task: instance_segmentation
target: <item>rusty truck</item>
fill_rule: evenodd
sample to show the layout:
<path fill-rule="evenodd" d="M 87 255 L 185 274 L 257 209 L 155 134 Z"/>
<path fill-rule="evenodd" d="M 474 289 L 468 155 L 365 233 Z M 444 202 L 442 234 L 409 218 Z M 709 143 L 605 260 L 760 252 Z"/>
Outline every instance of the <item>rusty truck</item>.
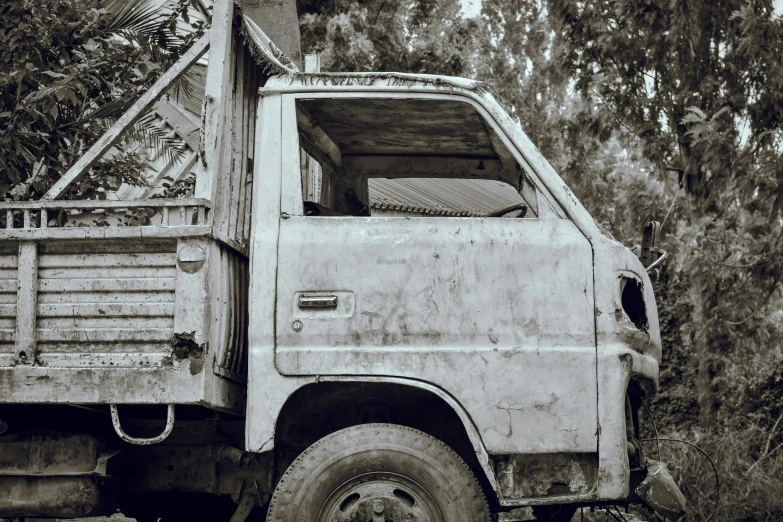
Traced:
<path fill-rule="evenodd" d="M 538 520 L 568 521 L 578 506 L 601 506 L 638 501 L 654 490 L 666 516 L 681 516 L 681 493 L 652 466 L 640 443 L 640 404 L 656 392 L 661 343 L 655 297 L 644 262 L 602 230 L 484 84 L 460 78 L 390 73 L 299 73 L 250 20 L 236 21 L 232 6 L 217 3 L 211 29 L 39 202 L 0 202 L 0 514 L 7 518 L 66 518 L 106 516 L 119 511 L 138 520 L 243 520 L 266 516 L 270 522 L 361 521 L 486 521 L 520 506 L 531 506 Z M 192 199 L 62 200 L 59 196 L 111 147 L 112 140 L 210 47 L 195 195 Z M 374 216 L 367 203 L 373 179 L 484 179 L 512 188 L 519 201 L 484 216 Z M 122 216 L 144 210 L 144 223 L 123 221 Z M 96 216 L 103 226 L 68 226 Z"/>

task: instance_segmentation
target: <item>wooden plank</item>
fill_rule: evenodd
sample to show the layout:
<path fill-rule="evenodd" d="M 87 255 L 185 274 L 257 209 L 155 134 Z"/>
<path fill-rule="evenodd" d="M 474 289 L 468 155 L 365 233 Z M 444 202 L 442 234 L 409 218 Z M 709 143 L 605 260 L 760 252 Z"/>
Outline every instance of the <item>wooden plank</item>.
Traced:
<path fill-rule="evenodd" d="M 246 72 L 244 80 L 245 84 L 243 107 L 244 118 L 243 122 L 244 134 L 244 142 L 242 146 L 242 156 L 240 172 L 240 200 L 238 210 L 238 218 L 235 236 L 240 243 L 247 245 L 247 240 L 244 233 L 246 226 L 247 212 L 251 191 L 249 185 L 251 160 L 254 143 L 253 137 L 255 125 L 255 101 L 257 94 L 257 87 L 255 80 L 258 67 L 249 52 L 246 56 Z"/>
<path fill-rule="evenodd" d="M 16 268 L 18 265 L 17 255 L 5 255 L 0 258 L 0 268 L 6 269 L 7 268 Z"/>
<path fill-rule="evenodd" d="M 74 164 L 52 187 L 43 197 L 44 200 L 54 200 L 61 196 L 72 182 L 76 181 L 110 149 L 123 132 L 135 123 L 145 112 L 168 88 L 170 84 L 202 56 L 209 46 L 210 36 L 208 32 L 203 36 L 188 49 L 175 64 L 162 75 L 149 90 L 144 93 L 109 129 L 86 153 L 77 160 Z"/>
<path fill-rule="evenodd" d="M 39 269 L 39 279 L 71 279 L 112 278 L 123 279 L 132 278 L 136 279 L 147 278 L 172 278 L 176 276 L 176 271 L 175 266 L 157 267 L 148 267 L 142 266 L 129 268 L 121 267 L 100 267 L 86 266 L 81 268 L 71 267 L 66 268 L 62 267 Z"/>
<path fill-rule="evenodd" d="M 57 329 L 38 329 L 38 340 L 43 341 L 99 342 L 111 342 L 134 341 L 138 342 L 155 341 L 168 341 L 172 334 L 172 328 L 150 328 L 146 329 L 136 328 L 115 328 L 111 329 L 95 328 L 89 328 L 67 329 L 55 328 Z"/>
<path fill-rule="evenodd" d="M 190 225 L 186 226 L 159 227 L 155 226 L 131 227 L 79 227 L 15 230 L 0 229 L 0 240 L 40 241 L 45 240 L 105 239 L 138 239 L 199 237 L 209 235 L 211 228 L 207 225 Z"/>
<path fill-rule="evenodd" d="M 18 289 L 18 284 L 17 280 L 3 279 L 5 280 L 0 280 L 0 293 L 5 293 L 16 292 Z"/>
<path fill-rule="evenodd" d="M 16 326 L 16 316 L 15 314 L 11 316 L 0 316 L 0 329 L 14 329 Z"/>
<path fill-rule="evenodd" d="M 230 238 L 226 236 L 221 232 L 217 230 L 213 229 L 213 237 L 219 242 L 225 246 L 230 248 L 236 252 L 243 255 L 245 257 L 249 257 L 249 246 L 245 246 Z"/>
<path fill-rule="evenodd" d="M 71 368 L 100 366 L 118 368 L 159 367 L 170 362 L 170 353 L 100 353 L 68 354 L 46 353 L 42 352 L 39 356 L 42 365 L 49 367 Z"/>
<path fill-rule="evenodd" d="M 15 342 L 16 337 L 15 335 L 16 331 L 14 327 L 14 329 L 0 329 L 0 342 L 11 342 L 11 343 Z"/>
<path fill-rule="evenodd" d="M 120 304 L 143 303 L 173 303 L 175 299 L 174 291 L 150 291 L 148 292 L 90 292 L 68 293 L 50 293 L 46 292 L 40 293 L 38 298 L 39 306 L 45 304 L 67 304 L 71 305 L 84 304 L 94 304 L 103 305 Z M 15 302 L 16 296 L 14 295 L 14 302 Z M 6 294 L 0 294 L 1 297 Z"/>
<path fill-rule="evenodd" d="M 143 329 L 156 328 L 174 328 L 173 316 L 148 317 L 140 316 L 135 316 L 131 319 L 127 317 L 106 317 L 84 316 L 62 317 L 46 317 L 38 316 L 37 323 L 39 329 L 73 329 L 75 328 L 117 330 L 131 325 L 135 328 Z"/>
<path fill-rule="evenodd" d="M 244 144 L 245 120 L 246 116 L 244 104 L 245 92 L 245 78 L 246 74 L 245 47 L 241 42 L 237 41 L 235 56 L 235 79 L 233 97 L 232 140 L 231 154 L 232 160 L 229 174 L 230 196 L 226 232 L 229 237 L 237 239 L 236 228 L 237 230 L 238 209 L 241 204 L 240 195 L 241 191 L 242 165 Z"/>
<path fill-rule="evenodd" d="M 202 115 L 203 127 L 203 136 L 201 149 L 201 163 L 204 168 L 203 175 L 196 178 L 195 196 L 215 201 L 217 168 L 223 139 L 224 113 L 226 112 L 228 91 L 231 89 L 230 64 L 233 59 L 233 49 L 231 45 L 233 28 L 234 3 L 230 1 L 215 2 L 209 34 L 210 44 L 209 64 L 207 70 L 205 84 L 204 111 Z"/>
<path fill-rule="evenodd" d="M 249 54 L 246 58 L 248 62 L 247 69 L 244 109 L 245 117 L 245 142 L 243 146 L 242 174 L 241 178 L 242 188 L 240 214 L 240 221 L 238 225 L 237 236 L 238 240 L 246 245 L 247 241 L 245 234 L 248 216 L 247 209 L 250 205 L 251 193 L 251 187 L 250 182 L 252 178 L 251 170 L 254 144 L 255 120 L 258 91 L 256 81 L 258 73 L 258 66 Z"/>
<path fill-rule="evenodd" d="M 25 242 L 19 244 L 18 289 L 17 297 L 16 340 L 16 354 L 19 362 L 25 364 L 31 364 L 35 361 L 36 337 L 37 281 L 38 244 Z"/>
<path fill-rule="evenodd" d="M 16 287 L 15 286 L 12 292 L 0 292 L 0 303 L 5 304 L 15 304 L 17 297 Z"/>
<path fill-rule="evenodd" d="M 137 255 L 144 255 L 161 253 L 176 255 L 176 238 L 165 239 L 145 238 L 144 240 L 131 242 L 122 240 L 94 240 L 57 242 L 44 242 L 39 245 L 39 251 L 42 257 L 50 255 L 64 255 L 71 254 L 91 257 L 101 254 L 111 254 L 120 256 L 124 254 Z"/>
<path fill-rule="evenodd" d="M 152 303 L 142 302 L 138 303 L 98 303 L 38 304 L 38 318 L 49 317 L 69 317 L 73 316 L 86 317 L 149 317 L 174 316 L 174 303 L 150 302 Z M 15 317 L 15 306 L 9 311 L 2 307 L 8 305 L 0 305 L 0 316 L 7 314 Z"/>
<path fill-rule="evenodd" d="M 17 280 L 17 271 L 16 267 L 13 268 L 8 268 L 6 269 L 0 268 L 0 280 Z"/>
<path fill-rule="evenodd" d="M 232 56 L 229 65 L 229 80 L 232 87 L 225 94 L 224 118 L 222 126 L 223 141 L 221 144 L 220 155 L 216 162 L 217 170 L 212 175 L 218 185 L 214 190 L 214 214 L 213 218 L 214 228 L 229 237 L 228 219 L 230 214 L 231 196 L 231 186 L 233 166 L 233 150 L 235 138 L 235 119 L 234 94 L 236 59 Z M 236 34 L 231 39 L 232 49 L 236 44 Z"/>
<path fill-rule="evenodd" d="M 126 279 L 67 279 L 61 280 L 57 279 L 41 280 L 38 286 L 39 292 L 137 292 L 175 290 L 175 278 L 164 278 L 134 279 L 128 278 Z"/>
<path fill-rule="evenodd" d="M 176 253 L 128 253 L 98 254 L 94 253 L 84 254 L 53 254 L 41 255 L 39 261 L 39 268 L 74 268 L 83 267 L 88 264 L 93 268 L 104 267 L 125 268 L 148 267 L 169 267 L 173 269 L 176 264 Z"/>
<path fill-rule="evenodd" d="M 210 200 L 200 198 L 164 199 L 115 200 L 45 200 L 14 202 L 0 202 L 0 209 L 26 209 L 30 210 L 47 209 L 91 209 L 95 210 L 114 209 L 147 208 L 167 208 L 187 206 L 188 207 L 199 206 L 210 207 Z"/>
<path fill-rule="evenodd" d="M 258 89 L 254 88 L 249 93 L 250 98 L 249 100 L 250 106 L 246 149 L 248 156 L 245 184 L 247 188 L 244 213 L 245 215 L 244 222 L 243 239 L 242 244 L 249 245 L 253 196 L 253 171 L 256 159 L 256 146 L 255 142 L 256 132 L 256 121 L 258 117 L 259 98 Z M 251 69 L 251 75 L 250 84 L 255 87 L 259 84 L 259 79 L 263 74 L 257 66 Z"/>
<path fill-rule="evenodd" d="M 148 353 L 166 353 L 170 356 L 171 348 L 169 341 L 161 342 L 117 342 L 115 341 L 103 343 L 73 342 L 53 341 L 45 342 L 39 341 L 38 345 L 39 353 L 59 353 L 63 354 L 76 353 L 84 353 L 88 354 L 97 353 L 137 353 L 141 354 Z"/>
<path fill-rule="evenodd" d="M 0 304 L 0 317 L 16 317 L 16 303 L 12 304 Z"/>

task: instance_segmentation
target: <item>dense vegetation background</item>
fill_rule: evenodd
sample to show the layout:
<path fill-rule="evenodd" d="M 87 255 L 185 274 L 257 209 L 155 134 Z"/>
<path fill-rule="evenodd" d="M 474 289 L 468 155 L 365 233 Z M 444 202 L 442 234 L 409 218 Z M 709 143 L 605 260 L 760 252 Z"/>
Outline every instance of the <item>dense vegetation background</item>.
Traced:
<path fill-rule="evenodd" d="M 663 245 L 671 254 L 655 281 L 664 345 L 660 392 L 650 403 L 661 436 L 695 441 L 713 456 L 723 482 L 718 503 L 710 464 L 690 447 L 665 441 L 663 451 L 692 506 L 691 520 L 711 520 L 783 521 L 783 155 L 783 23 L 768 0 L 484 0 L 480 17 L 464 18 L 459 0 L 298 0 L 303 52 L 322 54 L 322 70 L 345 71 L 386 70 L 466 76 L 487 81 L 600 224 L 626 245 L 635 246 L 648 219 L 663 222 Z M 190 41 L 174 34 L 173 20 L 186 18 L 186 0 L 164 20 L 130 14 L 99 0 L 12 0 L 0 6 L 0 199 L 36 199 L 104 130 L 114 117 L 154 81 Z M 145 158 L 135 149 L 108 157 L 75 189 L 80 197 L 100 197 L 120 183 L 143 183 L 138 171 Z M 126 140 L 161 144 L 160 138 L 141 127 Z"/>

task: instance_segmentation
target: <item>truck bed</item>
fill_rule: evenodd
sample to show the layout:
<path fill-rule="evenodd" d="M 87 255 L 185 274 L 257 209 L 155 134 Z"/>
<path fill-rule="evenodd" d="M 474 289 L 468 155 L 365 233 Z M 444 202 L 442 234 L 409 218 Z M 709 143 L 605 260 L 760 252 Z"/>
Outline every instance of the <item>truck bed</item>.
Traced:
<path fill-rule="evenodd" d="M 157 403 L 200 404 L 220 410 L 239 412 L 243 411 L 247 353 L 247 256 L 237 244 L 213 237 L 207 200 L 160 200 L 132 201 L 66 201 L 2 204 L 5 229 L 0 229 L 0 395 L 6 403 Z M 53 217 L 67 209 L 69 226 L 54 226 Z M 126 226 L 122 222 L 139 222 L 139 215 L 144 225 Z"/>

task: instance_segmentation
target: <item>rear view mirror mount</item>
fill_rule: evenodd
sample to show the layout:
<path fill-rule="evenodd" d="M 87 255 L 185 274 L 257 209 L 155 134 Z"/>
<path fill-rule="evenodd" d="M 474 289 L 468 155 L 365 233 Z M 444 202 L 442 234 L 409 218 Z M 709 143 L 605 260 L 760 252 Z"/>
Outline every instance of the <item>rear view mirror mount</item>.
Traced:
<path fill-rule="evenodd" d="M 660 230 L 661 226 L 659 222 L 655 221 L 649 221 L 643 232 L 641 250 L 639 256 L 648 273 L 662 263 L 664 259 L 668 256 L 667 252 L 659 248 L 660 242 Z"/>

